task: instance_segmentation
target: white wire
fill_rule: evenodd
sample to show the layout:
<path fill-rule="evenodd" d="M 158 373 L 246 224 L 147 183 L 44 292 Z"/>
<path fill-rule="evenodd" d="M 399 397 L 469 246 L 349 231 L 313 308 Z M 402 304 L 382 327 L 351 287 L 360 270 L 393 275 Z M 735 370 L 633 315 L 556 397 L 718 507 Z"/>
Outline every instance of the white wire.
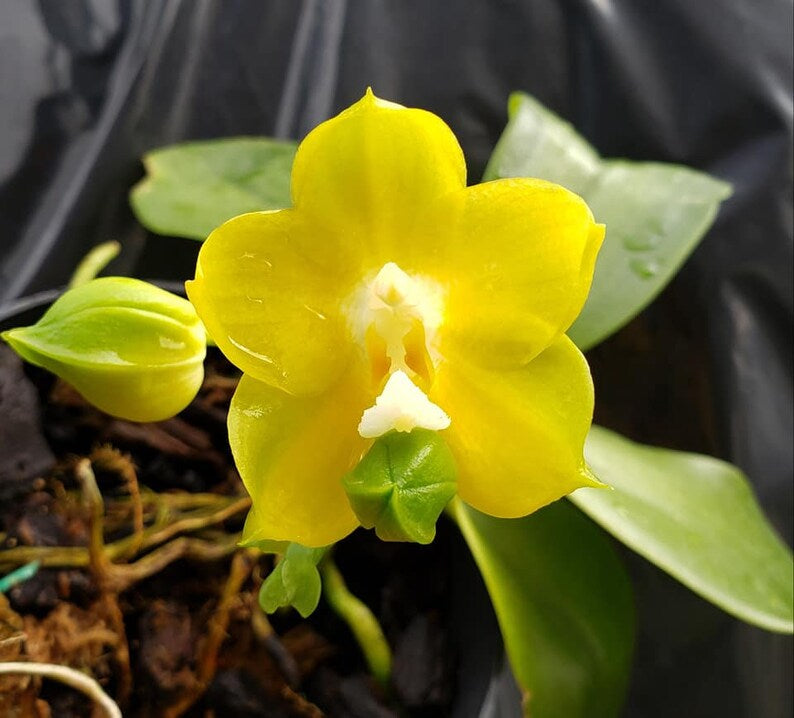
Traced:
<path fill-rule="evenodd" d="M 122 714 L 118 705 L 104 691 L 97 681 L 84 673 L 69 667 L 52 664 L 29 662 L 0 662 L 0 674 L 25 674 L 42 676 L 56 680 L 68 685 L 84 693 L 104 708 L 109 718 L 122 718 Z"/>

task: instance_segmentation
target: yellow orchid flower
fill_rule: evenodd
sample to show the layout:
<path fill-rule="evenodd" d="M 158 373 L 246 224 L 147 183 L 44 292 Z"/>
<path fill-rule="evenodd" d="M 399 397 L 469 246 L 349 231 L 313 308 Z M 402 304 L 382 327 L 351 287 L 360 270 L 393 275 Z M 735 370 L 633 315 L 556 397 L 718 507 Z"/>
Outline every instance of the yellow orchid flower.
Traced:
<path fill-rule="evenodd" d="M 378 435 L 420 427 L 442 432 L 457 461 L 459 496 L 475 508 L 498 517 L 521 517 L 583 486 L 596 485 L 583 460 L 583 444 L 592 420 L 593 388 L 587 362 L 565 333 L 585 303 L 603 233 L 583 200 L 560 186 L 536 179 L 507 179 L 466 187 L 465 159 L 454 134 L 438 116 L 378 99 L 369 90 L 361 100 L 311 132 L 300 145 L 292 168 L 291 209 L 243 214 L 215 229 L 201 248 L 195 280 L 187 283 L 188 295 L 217 345 L 244 373 L 229 410 L 229 436 L 236 463 L 254 503 L 244 531 L 244 541 L 285 540 L 318 547 L 340 540 L 359 525 L 341 483 Z"/>

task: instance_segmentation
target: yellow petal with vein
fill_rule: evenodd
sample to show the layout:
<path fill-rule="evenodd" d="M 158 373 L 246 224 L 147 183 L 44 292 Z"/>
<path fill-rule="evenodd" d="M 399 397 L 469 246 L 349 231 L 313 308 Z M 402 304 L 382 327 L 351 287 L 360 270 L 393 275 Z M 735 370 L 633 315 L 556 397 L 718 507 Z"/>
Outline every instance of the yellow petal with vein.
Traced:
<path fill-rule="evenodd" d="M 446 197 L 436 205 L 426 233 L 425 247 L 438 242 L 438 255 L 435 276 L 447 290 L 442 342 L 453 352 L 460 352 L 489 366 L 514 366 L 529 361 L 564 333 L 580 312 L 590 287 L 597 253 L 604 236 L 603 226 L 595 223 L 588 207 L 581 198 L 558 185 L 534 179 L 508 179 L 481 184 Z"/>
<path fill-rule="evenodd" d="M 494 516 L 508 518 L 524 516 L 580 487 L 601 485 L 589 475 L 584 463 L 583 445 L 591 423 L 593 406 L 593 388 L 588 366 L 583 356 L 569 339 L 563 336 L 526 366 L 503 371 L 484 368 L 462 358 L 446 363 L 438 370 L 430 399 L 443 407 L 452 420 L 444 434 L 459 467 L 458 492 L 462 499 L 477 509 Z"/>
<path fill-rule="evenodd" d="M 321 393 L 336 380 L 345 368 L 351 345 L 346 322 L 339 314 L 340 301 L 358 279 L 351 262 L 334 236 L 322 234 L 291 210 L 242 214 L 211 232 L 200 251 L 195 280 L 186 284 L 188 295 L 213 340 L 234 364 L 257 379 L 297 395 Z"/>
<path fill-rule="evenodd" d="M 354 530 L 358 522 L 348 502 L 341 479 L 358 461 L 367 444 L 357 433 L 356 426 L 364 409 L 374 400 L 361 390 L 366 384 L 354 367 L 325 393 L 315 397 L 296 397 L 244 375 L 231 402 L 229 417 L 229 437 L 236 465 L 253 501 L 253 509 L 245 528 L 244 542 L 267 540 L 290 541 L 313 547 L 325 546 L 339 540 Z"/>
<path fill-rule="evenodd" d="M 465 186 L 465 163 L 461 149 L 452 131 L 439 117 L 427 111 L 407 108 L 377 98 L 368 90 L 363 98 L 339 115 L 315 128 L 300 144 L 293 167 L 291 188 L 294 208 L 312 217 L 323 227 L 344 233 L 347 242 L 374 258 L 370 264 L 376 270 L 389 261 L 395 261 L 393 251 L 411 240 L 415 218 L 436 198 Z"/>

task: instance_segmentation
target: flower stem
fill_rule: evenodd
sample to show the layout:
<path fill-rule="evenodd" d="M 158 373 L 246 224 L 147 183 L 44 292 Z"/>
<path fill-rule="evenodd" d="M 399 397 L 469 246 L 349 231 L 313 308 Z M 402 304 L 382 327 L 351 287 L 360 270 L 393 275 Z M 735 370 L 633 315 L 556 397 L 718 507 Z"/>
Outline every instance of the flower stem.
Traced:
<path fill-rule="evenodd" d="M 119 254 L 121 247 L 120 243 L 116 241 L 109 241 L 100 244 L 91 249 L 80 262 L 74 272 L 69 282 L 68 287 L 70 289 L 80 286 L 92 280 L 105 268 L 107 264 Z"/>
<path fill-rule="evenodd" d="M 319 566 L 323 582 L 323 594 L 333 611 L 347 623 L 361 649 L 370 672 L 383 687 L 387 688 L 390 680 L 392 658 L 390 649 L 377 619 L 366 605 L 349 591 L 339 570 L 328 553 Z"/>

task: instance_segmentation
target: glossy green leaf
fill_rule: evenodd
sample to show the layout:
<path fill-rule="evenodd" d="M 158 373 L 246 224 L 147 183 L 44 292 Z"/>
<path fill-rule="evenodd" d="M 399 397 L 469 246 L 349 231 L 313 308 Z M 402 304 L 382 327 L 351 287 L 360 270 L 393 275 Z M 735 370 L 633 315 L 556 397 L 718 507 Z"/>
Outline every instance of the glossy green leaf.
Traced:
<path fill-rule="evenodd" d="M 147 176 L 133 188 L 130 199 L 133 210 L 141 223 L 154 232 L 203 240 L 213 229 L 234 216 L 253 211 L 278 209 L 290 206 L 290 172 L 296 148 L 296 143 L 263 138 L 244 137 L 185 143 L 156 150 L 143 157 Z"/>
<path fill-rule="evenodd" d="M 594 473 L 615 490 L 580 489 L 569 496 L 573 502 L 621 541 L 669 573 L 697 593 L 739 618 L 772 631 L 791 633 L 794 577 L 791 553 L 766 520 L 743 473 L 731 464 L 705 456 L 639 445 L 603 428 L 594 426 L 587 440 L 585 456 Z"/>
<path fill-rule="evenodd" d="M 606 237 L 599 256 L 589 297 L 581 314 L 568 333 L 582 350 L 592 347 L 620 328 L 643 309 L 669 282 L 712 224 L 721 201 L 730 196 L 731 186 L 706 174 L 672 164 L 630 162 L 623 160 L 602 160 L 594 149 L 567 123 L 525 93 L 513 93 L 509 103 L 509 121 L 494 151 L 485 173 L 485 180 L 508 177 L 536 177 L 556 182 L 581 195 L 589 204 L 597 221 L 607 225 Z"/>
<path fill-rule="evenodd" d="M 359 520 L 365 528 L 374 528 L 378 537 L 386 541 L 413 541 L 424 544 L 432 542 L 439 516 L 456 491 L 456 467 L 451 453 L 439 432 L 416 429 L 408 433 L 392 432 L 378 438 L 367 453 L 356 466 L 343 480 L 349 501 Z"/>
<path fill-rule="evenodd" d="M 281 607 L 293 606 L 305 619 L 316 609 L 321 595 L 322 584 L 317 565 L 325 554 L 326 548 L 309 548 L 290 542 L 283 557 L 264 581 L 259 591 L 259 603 L 265 613 L 272 613 Z"/>
<path fill-rule="evenodd" d="M 513 671 L 525 694 L 526 712 L 533 718 L 609 718 L 619 715 L 627 687 L 634 641 L 634 609 L 630 582 L 607 536 L 578 511 L 565 502 L 558 502 L 521 519 L 498 519 L 482 514 L 456 499 L 452 511 L 480 569 L 493 602 Z"/>
<path fill-rule="evenodd" d="M 183 409 L 196 396 L 203 378 L 203 364 L 206 348 L 204 329 L 190 302 L 146 282 L 124 277 L 107 277 L 90 281 L 64 293 L 35 325 L 5 331 L 1 337 L 26 361 L 49 370 L 71 384 L 90 402 L 107 413 L 136 421 L 154 421 L 169 418 Z"/>

